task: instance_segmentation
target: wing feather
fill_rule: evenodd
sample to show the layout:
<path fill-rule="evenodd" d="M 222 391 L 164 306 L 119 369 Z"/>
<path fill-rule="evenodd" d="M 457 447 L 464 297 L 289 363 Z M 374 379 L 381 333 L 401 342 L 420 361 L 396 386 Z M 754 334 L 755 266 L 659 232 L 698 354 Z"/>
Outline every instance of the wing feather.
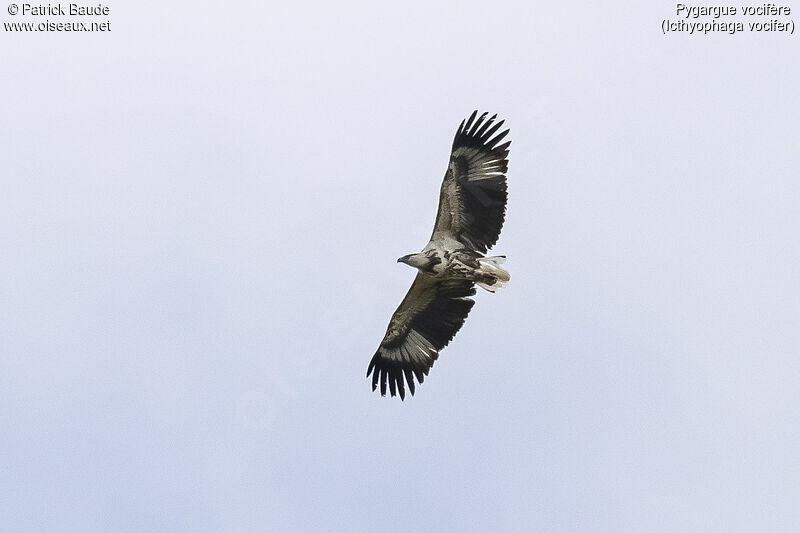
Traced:
<path fill-rule="evenodd" d="M 495 122 L 496 115 L 487 118 L 488 113 L 482 113 L 476 120 L 477 110 L 467 120 L 462 122 L 455 135 L 448 167 L 440 191 L 440 201 L 431 241 L 458 242 L 464 247 L 484 253 L 496 243 L 504 222 L 507 198 L 506 176 L 510 141 L 500 144 L 510 131 L 506 129 L 497 134 L 505 121 Z"/>
<path fill-rule="evenodd" d="M 404 400 L 407 384 L 409 392 L 413 395 L 415 391 L 414 376 L 420 384 L 438 358 L 439 353 L 452 339 L 463 324 L 474 303 L 469 297 L 475 294 L 474 284 L 467 280 L 456 280 L 452 279 L 438 280 L 427 274 L 419 273 L 405 297 L 391 319 L 384 338 L 368 366 L 367 376 L 372 375 L 372 389 L 376 390 L 379 384 L 382 396 L 386 394 L 387 386 L 392 396 L 399 395 Z"/>

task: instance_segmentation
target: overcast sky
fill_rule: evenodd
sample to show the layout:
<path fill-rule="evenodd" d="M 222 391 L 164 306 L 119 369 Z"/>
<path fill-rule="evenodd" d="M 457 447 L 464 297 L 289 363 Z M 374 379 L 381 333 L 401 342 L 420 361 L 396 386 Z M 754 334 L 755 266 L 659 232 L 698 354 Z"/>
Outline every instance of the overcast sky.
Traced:
<path fill-rule="evenodd" d="M 675 3 L 451 3 L 252 3 L 120 2 L 111 4 L 110 33 L 0 33 L 2 123 L 0 151 L 0 514 L 7 531 L 715 531 L 800 531 L 800 152 L 800 36 L 777 33 L 661 34 L 662 19 L 674 17 Z M 383 398 L 371 391 L 365 370 L 415 272 L 395 259 L 424 247 L 430 234 L 452 137 L 460 121 L 474 109 L 498 112 L 511 129 L 508 214 L 496 252 L 507 255 L 512 282 L 496 295 L 481 291 L 468 321 L 412 398 Z M 3 5 L 0 22 L 44 20 L 7 14 Z"/>

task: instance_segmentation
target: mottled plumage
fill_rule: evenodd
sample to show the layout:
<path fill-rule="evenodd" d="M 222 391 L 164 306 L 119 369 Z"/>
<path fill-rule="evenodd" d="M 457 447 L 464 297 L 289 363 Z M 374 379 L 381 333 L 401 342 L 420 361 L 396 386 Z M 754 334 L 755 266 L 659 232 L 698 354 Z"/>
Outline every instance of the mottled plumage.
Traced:
<path fill-rule="evenodd" d="M 441 188 L 439 206 L 432 236 L 422 252 L 401 257 L 398 261 L 414 266 L 419 272 L 407 294 L 393 315 L 383 340 L 369 364 L 367 376 L 371 374 L 373 391 L 380 385 L 381 394 L 385 395 L 387 391 L 404 399 L 406 386 L 413 396 L 415 389 L 415 380 L 421 384 L 443 348 L 449 343 L 463 324 L 474 303 L 475 284 L 491 292 L 504 285 L 511 277 L 499 266 L 504 260 L 504 256 L 484 257 L 484 253 L 496 243 L 504 222 L 507 195 L 506 176 L 510 141 L 499 144 L 508 134 L 508 129 L 498 132 L 504 123 L 484 113 L 478 117 L 476 110 L 467 120 L 462 122 L 455 136 L 448 166 Z"/>

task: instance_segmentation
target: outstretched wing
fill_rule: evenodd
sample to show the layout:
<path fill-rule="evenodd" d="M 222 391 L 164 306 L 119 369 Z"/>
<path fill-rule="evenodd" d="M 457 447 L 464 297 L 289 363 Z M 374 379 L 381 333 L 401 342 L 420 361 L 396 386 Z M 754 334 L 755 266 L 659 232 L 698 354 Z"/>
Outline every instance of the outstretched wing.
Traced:
<path fill-rule="evenodd" d="M 495 122 L 496 114 L 487 119 L 488 112 L 475 119 L 478 111 L 474 111 L 468 119 L 462 122 L 455 136 L 448 167 L 441 187 L 439 206 L 431 242 L 457 241 L 467 248 L 484 253 L 496 243 L 503 225 L 507 198 L 506 176 L 510 141 L 498 144 L 509 133 L 508 129 L 496 134 L 505 121 Z"/>
<path fill-rule="evenodd" d="M 415 391 L 414 377 L 421 384 L 438 357 L 438 352 L 446 346 L 463 324 L 474 303 L 469 297 L 476 293 L 473 282 L 465 280 L 437 280 L 429 275 L 419 273 L 405 297 L 393 315 L 384 338 L 368 366 L 367 377 L 372 373 L 372 389 L 375 390 L 380 382 L 381 394 L 385 396 L 388 382 L 391 396 L 398 394 L 404 400 L 406 383 L 411 394 Z"/>

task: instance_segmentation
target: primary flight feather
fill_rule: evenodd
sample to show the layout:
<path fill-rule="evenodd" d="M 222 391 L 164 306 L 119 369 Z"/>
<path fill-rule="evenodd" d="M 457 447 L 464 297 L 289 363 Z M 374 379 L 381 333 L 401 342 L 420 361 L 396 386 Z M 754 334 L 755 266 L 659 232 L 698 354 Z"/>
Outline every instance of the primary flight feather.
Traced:
<path fill-rule="evenodd" d="M 508 129 L 500 131 L 504 121 L 496 121 L 496 117 L 474 111 L 460 126 L 456 132 L 448 165 L 441 188 L 439 204 L 434 229 L 429 242 L 421 252 L 404 256 L 397 260 L 419 269 L 418 273 L 408 292 L 390 320 L 386 333 L 367 370 L 367 376 L 372 375 L 372 390 L 380 386 L 381 395 L 385 395 L 388 387 L 390 394 L 405 398 L 406 387 L 413 396 L 415 390 L 415 380 L 421 384 L 440 353 L 461 327 L 475 302 L 470 297 L 476 293 L 475 284 L 491 292 L 505 285 L 511 277 L 499 265 L 505 260 L 504 256 L 485 257 L 484 255 L 497 241 L 504 222 L 507 197 L 506 176 L 510 141 L 500 144 L 509 133 Z"/>

